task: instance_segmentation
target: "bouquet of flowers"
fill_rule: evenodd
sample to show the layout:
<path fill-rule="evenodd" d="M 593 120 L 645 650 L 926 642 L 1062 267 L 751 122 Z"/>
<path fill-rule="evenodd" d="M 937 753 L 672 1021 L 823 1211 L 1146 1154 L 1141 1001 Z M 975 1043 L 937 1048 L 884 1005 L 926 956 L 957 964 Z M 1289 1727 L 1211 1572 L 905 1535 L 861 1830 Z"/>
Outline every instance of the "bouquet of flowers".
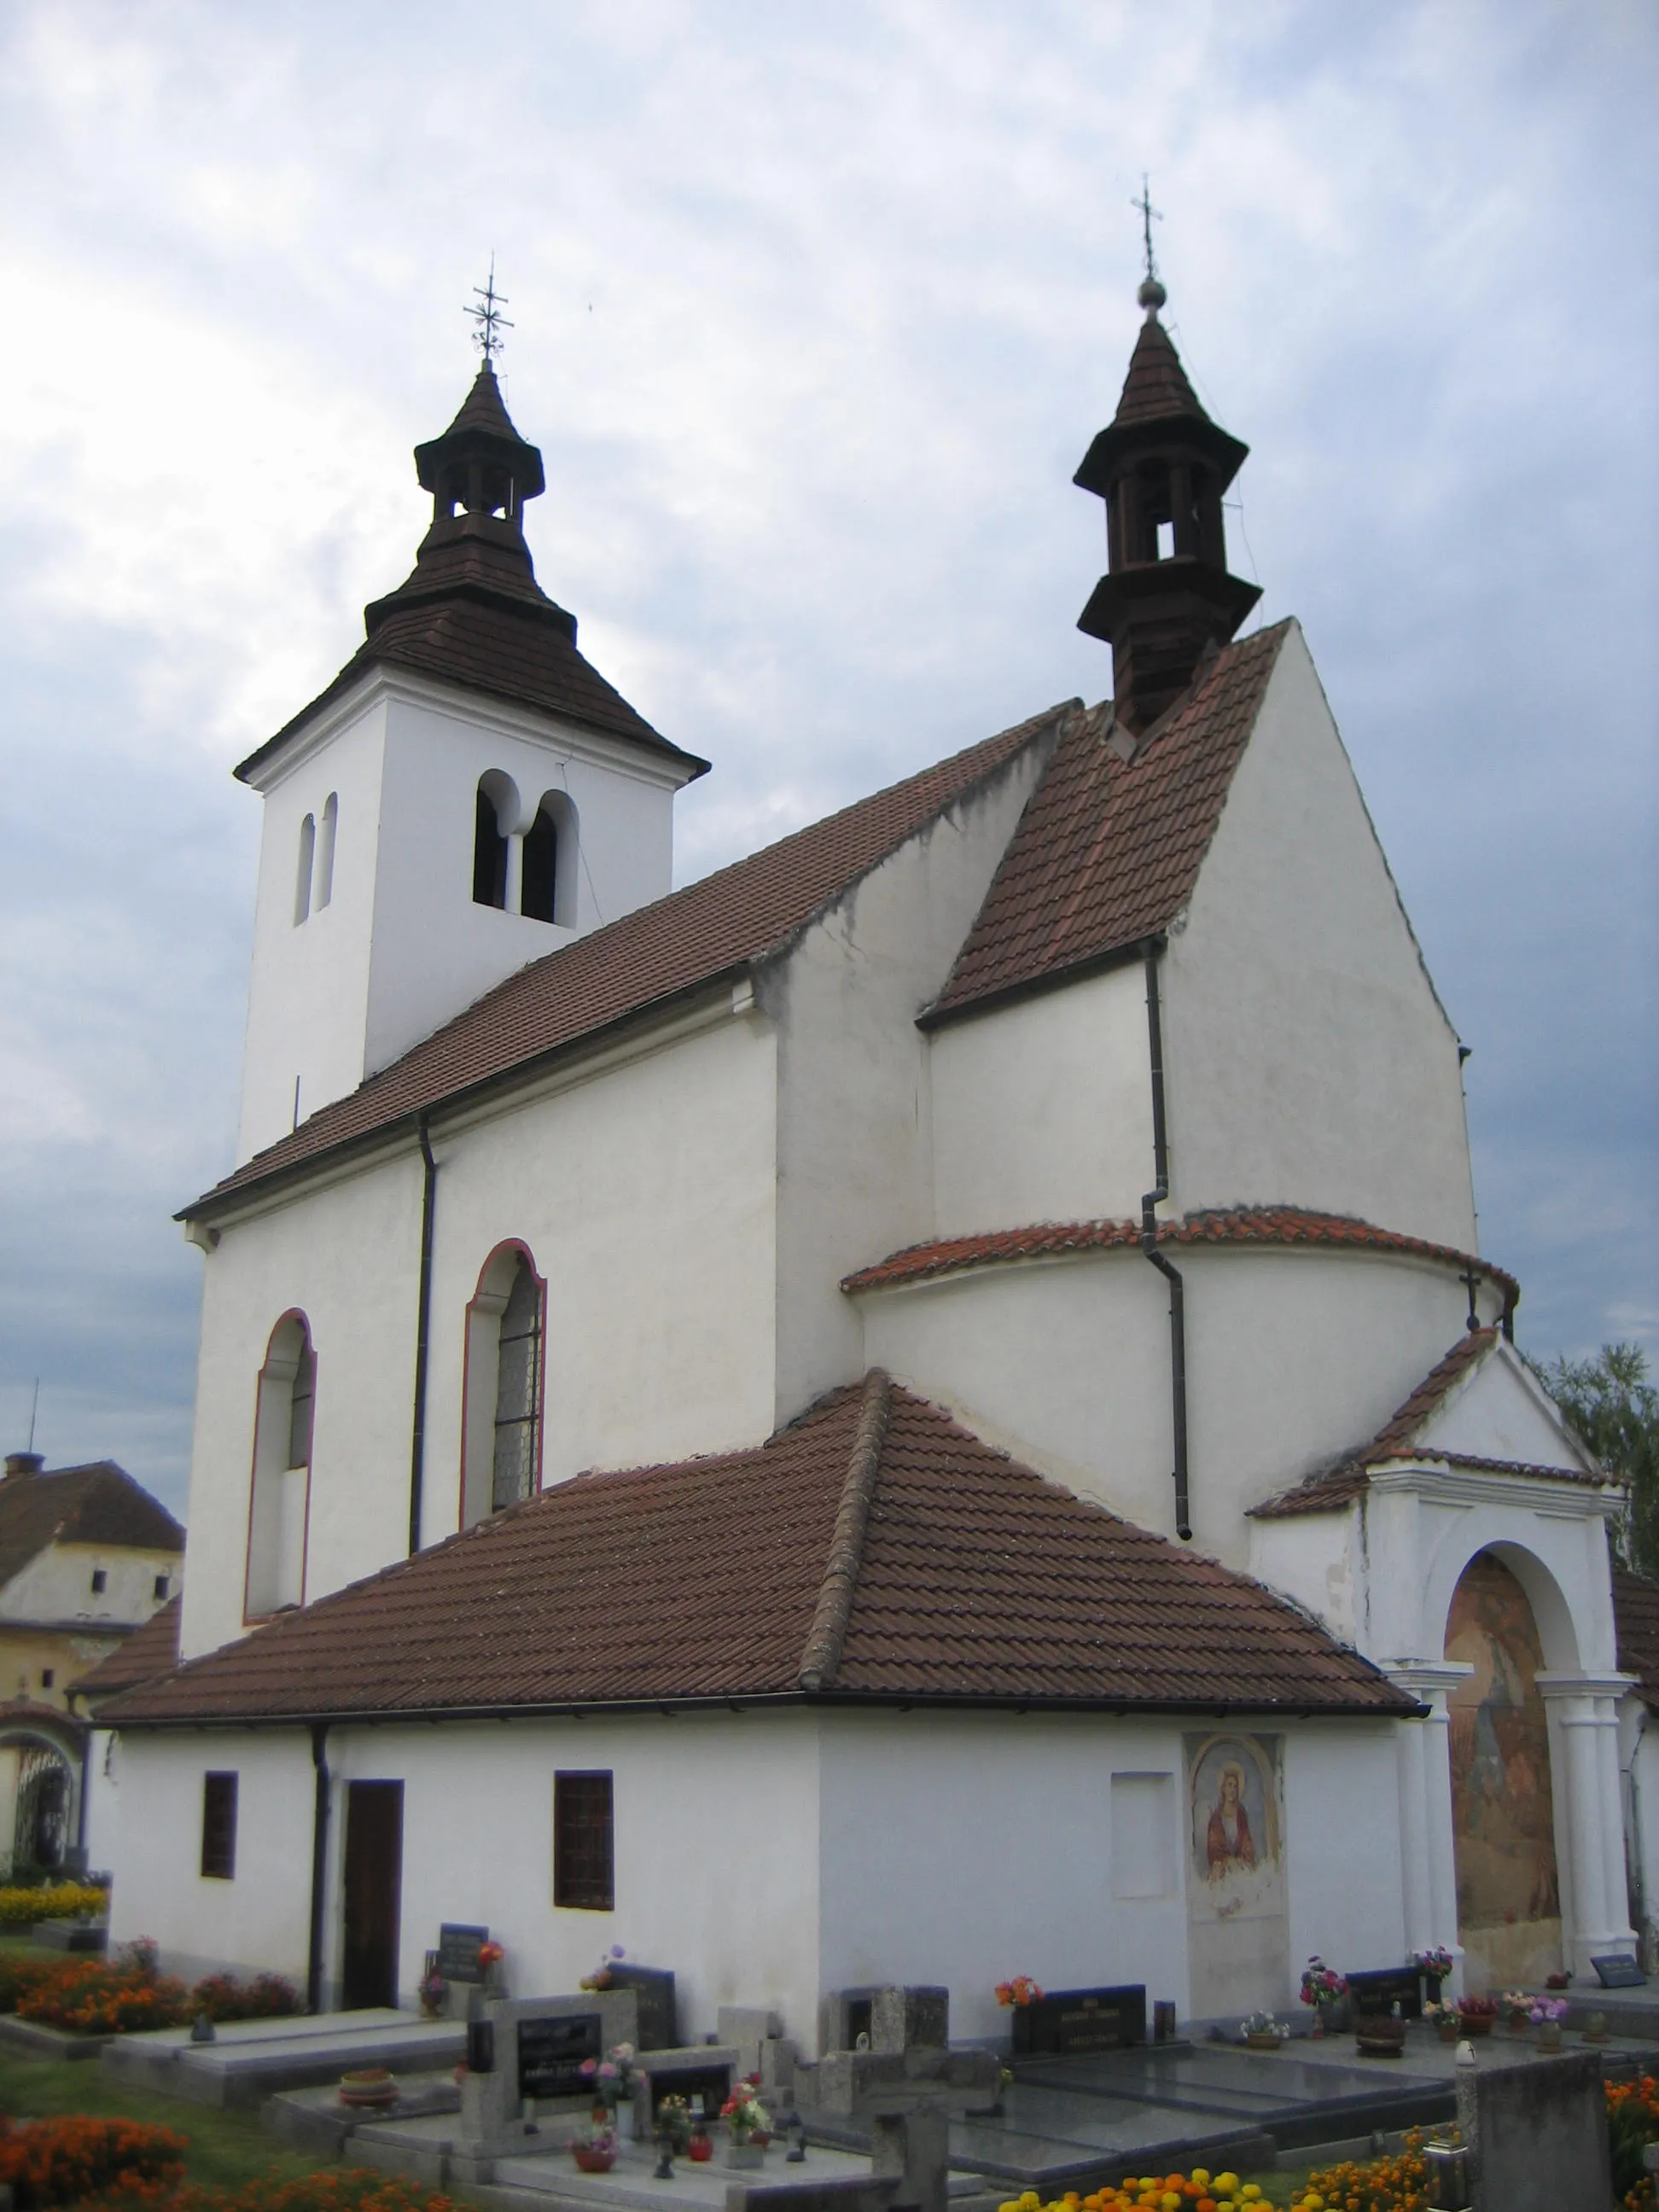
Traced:
<path fill-rule="evenodd" d="M 689 2146 L 691 2131 L 691 2117 L 688 2102 L 684 2096 L 671 2094 L 664 2096 L 655 2110 L 653 2132 L 658 2142 L 677 2154 L 684 2154 Z"/>
<path fill-rule="evenodd" d="M 1422 1975 L 1437 1981 L 1443 1981 L 1451 1975 L 1454 1961 L 1449 1952 L 1439 1946 L 1413 1954 L 1413 1962 Z"/>
<path fill-rule="evenodd" d="M 1315 2008 L 1334 2003 L 1348 1990 L 1346 1978 L 1327 1966 L 1317 1954 L 1313 1954 L 1304 1969 L 1301 1982 L 1300 2002 Z"/>
<path fill-rule="evenodd" d="M 1251 2013 L 1240 2023 L 1240 2034 L 1247 2039 L 1273 2036 L 1282 2041 L 1289 2039 L 1290 2030 L 1288 2026 L 1279 2022 L 1271 2010 L 1258 2010 Z"/>
<path fill-rule="evenodd" d="M 581 1978 L 579 1984 L 580 1989 L 586 1991 L 599 1991 L 610 1989 L 612 1985 L 612 1965 L 625 1956 L 623 1947 L 612 1945 L 609 1952 L 592 1972 Z"/>
<path fill-rule="evenodd" d="M 618 2106 L 635 2096 L 640 2076 L 634 2045 L 625 2042 L 612 2047 L 603 2061 L 584 2060 L 580 2070 L 609 2113 L 614 2114 Z"/>
<path fill-rule="evenodd" d="M 1031 1977 L 1018 1974 L 1011 1980 L 995 1984 L 995 1994 L 1000 2005 L 1005 2007 L 1024 2007 L 1042 1997 L 1044 1992 Z"/>
<path fill-rule="evenodd" d="M 1535 2025 L 1562 2022 L 1565 2019 L 1568 2009 L 1566 2000 L 1542 1996 L 1533 2002 L 1529 2013 L 1530 2021 Z"/>
<path fill-rule="evenodd" d="M 754 2134 L 769 2132 L 771 2120 L 757 2095 L 758 2081 L 755 2076 L 738 2080 L 720 2109 L 720 2118 L 724 2120 L 733 2142 L 745 2143 Z"/>

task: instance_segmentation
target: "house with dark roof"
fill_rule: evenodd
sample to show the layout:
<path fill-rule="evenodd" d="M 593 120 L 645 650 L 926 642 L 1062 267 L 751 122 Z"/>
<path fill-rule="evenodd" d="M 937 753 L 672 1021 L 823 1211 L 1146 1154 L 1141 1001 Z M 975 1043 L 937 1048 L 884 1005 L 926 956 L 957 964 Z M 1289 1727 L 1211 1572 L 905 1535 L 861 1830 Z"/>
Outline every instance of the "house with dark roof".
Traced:
<path fill-rule="evenodd" d="M 47 1470 L 42 1455 L 24 1451 L 7 1455 L 0 1480 L 0 1855 L 9 1870 L 84 1866 L 83 1770 L 88 1725 L 77 1693 L 89 1670 L 112 1662 L 182 1590 L 185 1532 L 166 1509 L 125 1471 L 110 1461 Z"/>
<path fill-rule="evenodd" d="M 1291 2003 L 1302 1959 L 1382 1968 L 1443 1945 L 1468 1986 L 1528 1979 L 1629 1943 L 1616 1727 L 1623 1698 L 1605 1533 L 1620 1500 L 1514 1350 L 1516 1280 L 1479 1249 L 1457 1032 L 1434 989 L 1297 624 L 1245 629 L 1258 592 L 1228 571 L 1222 499 L 1246 453 L 1195 398 L 1148 288 L 1121 402 L 1076 477 L 1104 506 L 1108 562 L 1080 620 L 1111 649 L 1112 697 L 1058 702 L 698 882 L 670 888 L 672 793 L 702 769 L 605 684 L 534 576 L 521 515 L 544 481 L 486 362 L 454 422 L 416 455 L 434 516 L 408 580 L 368 610 L 365 641 L 334 681 L 238 771 L 264 799 L 240 1156 L 180 1217 L 205 1268 L 191 1491 L 192 1577 L 170 1650 L 99 1703 L 118 1812 L 115 1933 L 150 1932 L 182 1971 L 221 1962 L 303 1973 L 318 2005 L 407 2001 L 443 1921 L 489 1923 L 520 1990 L 568 1989 L 610 1943 L 676 1971 L 688 2033 L 732 2000 L 767 2004 L 810 2046 L 828 1992 L 886 1980 L 949 1984 L 959 2032 L 994 2033 L 997 1980 L 1149 1984 L 1197 2020 Z"/>

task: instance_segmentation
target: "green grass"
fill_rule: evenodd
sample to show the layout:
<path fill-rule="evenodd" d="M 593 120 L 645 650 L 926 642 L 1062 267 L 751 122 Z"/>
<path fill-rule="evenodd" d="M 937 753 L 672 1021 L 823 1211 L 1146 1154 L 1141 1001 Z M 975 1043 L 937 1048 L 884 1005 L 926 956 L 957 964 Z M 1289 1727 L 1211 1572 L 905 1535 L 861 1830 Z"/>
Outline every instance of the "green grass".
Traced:
<path fill-rule="evenodd" d="M 106 2078 L 95 2058 L 70 2061 L 33 2059 L 0 2047 L 0 2110 L 19 2119 L 76 2114 L 125 2118 L 172 2127 L 188 2139 L 187 2172 L 193 2182 L 231 2187 L 273 2173 L 287 2181 L 316 2172 L 329 2162 L 279 2145 L 261 2129 L 256 2113 L 213 2109 L 149 2094 Z"/>

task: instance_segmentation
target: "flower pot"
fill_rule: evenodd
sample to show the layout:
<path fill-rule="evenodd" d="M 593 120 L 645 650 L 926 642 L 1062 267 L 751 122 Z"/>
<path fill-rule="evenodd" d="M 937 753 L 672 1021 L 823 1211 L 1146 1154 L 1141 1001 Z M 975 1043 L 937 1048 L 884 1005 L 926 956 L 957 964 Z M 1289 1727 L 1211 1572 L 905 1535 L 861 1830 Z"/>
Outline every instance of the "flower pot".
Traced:
<path fill-rule="evenodd" d="M 611 2171 L 615 2163 L 617 2154 L 613 2148 L 599 2148 L 588 2144 L 573 2142 L 570 2146 L 572 2155 L 580 2171 L 589 2173 L 605 2173 Z"/>
<path fill-rule="evenodd" d="M 1609 2039 L 1605 2014 L 1592 2011 L 1588 2016 L 1582 2032 L 1584 2042 L 1595 2045 L 1603 2044 Z"/>
<path fill-rule="evenodd" d="M 705 2163 L 712 2160 L 714 2146 L 712 2139 L 705 2134 L 693 2135 L 690 2140 L 686 2154 L 692 2162 Z"/>
<path fill-rule="evenodd" d="M 1562 2024 L 1558 2021 L 1546 2021 L 1538 2024 L 1537 2047 L 1543 2052 L 1559 2052 L 1563 2042 Z"/>
<path fill-rule="evenodd" d="M 1247 2047 L 1251 2051 L 1266 2053 L 1276 2052 L 1280 2049 L 1281 2039 L 1276 2033 L 1268 2032 L 1248 2033 L 1244 2038 Z"/>
<path fill-rule="evenodd" d="M 1407 2025 L 1404 2020 L 1385 2015 L 1359 2015 L 1355 2023 L 1356 2045 L 1360 2055 L 1381 2057 L 1400 2057 L 1403 2052 Z"/>
<path fill-rule="evenodd" d="M 1455 2045 L 1466 2030 L 1455 2015 L 1439 2020 L 1437 2023 L 1437 2032 L 1440 2041 L 1443 2044 L 1450 2045 Z"/>
<path fill-rule="evenodd" d="M 373 2068 L 347 2071 L 339 2078 L 338 2101 L 350 2109 L 368 2110 L 381 2108 L 397 2102 L 399 2093 L 396 2078 L 386 2069 Z"/>
<path fill-rule="evenodd" d="M 727 2167 L 742 2170 L 752 2170 L 763 2166 L 764 2148 L 750 2140 L 738 2141 L 729 2138 L 726 2147 L 725 2164 Z"/>
<path fill-rule="evenodd" d="M 1459 2032 L 1463 2038 L 1478 2039 L 1491 2036 L 1494 2016 L 1487 2014 L 1459 2014 Z"/>

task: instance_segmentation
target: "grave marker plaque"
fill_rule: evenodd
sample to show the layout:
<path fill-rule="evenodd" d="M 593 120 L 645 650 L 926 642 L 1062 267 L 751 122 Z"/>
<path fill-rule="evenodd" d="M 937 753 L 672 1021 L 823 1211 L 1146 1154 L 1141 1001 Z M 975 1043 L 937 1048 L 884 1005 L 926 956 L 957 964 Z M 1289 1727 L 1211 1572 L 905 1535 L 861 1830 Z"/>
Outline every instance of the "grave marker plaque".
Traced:
<path fill-rule="evenodd" d="M 1397 2002 L 1402 2019 L 1421 2017 L 1420 1969 L 1413 1966 L 1400 1968 L 1352 1972 L 1346 1976 L 1353 2013 L 1358 2016 L 1389 2015 Z"/>
<path fill-rule="evenodd" d="M 1144 1984 L 1054 1992 L 1013 2009 L 1013 2051 L 1016 2056 L 1066 2056 L 1124 2049 L 1146 2041 L 1146 2000 Z"/>
<path fill-rule="evenodd" d="M 485 1975 L 479 1961 L 479 1950 L 489 1936 L 489 1928 L 460 1923 L 441 1923 L 436 1960 L 437 1970 L 447 1983 L 477 1984 L 483 1982 Z"/>
<path fill-rule="evenodd" d="M 593 2087 L 592 2077 L 581 2072 L 585 2061 L 599 2062 L 602 2055 L 602 2025 L 599 2013 L 520 2018 L 517 2024 L 519 2097 L 543 2099 L 579 2095 Z"/>
<path fill-rule="evenodd" d="M 1646 1978 L 1634 1957 L 1627 1953 L 1592 1957 L 1591 1962 L 1604 1988 L 1637 1987 L 1644 1985 Z"/>
<path fill-rule="evenodd" d="M 616 1990 L 632 1990 L 637 1997 L 638 2047 L 641 2052 L 675 2048 L 678 2043 L 674 1972 L 667 1970 L 657 1970 L 620 1960 L 611 1965 L 609 1986 Z"/>

